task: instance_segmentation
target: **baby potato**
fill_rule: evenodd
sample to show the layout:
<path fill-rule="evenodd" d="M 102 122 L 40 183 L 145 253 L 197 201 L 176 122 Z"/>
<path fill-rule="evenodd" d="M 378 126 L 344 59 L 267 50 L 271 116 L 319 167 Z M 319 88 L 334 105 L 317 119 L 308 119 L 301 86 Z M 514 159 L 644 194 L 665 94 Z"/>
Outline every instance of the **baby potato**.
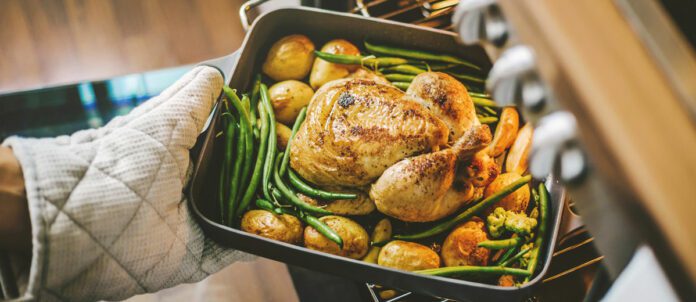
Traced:
<path fill-rule="evenodd" d="M 392 231 L 392 226 L 390 220 L 387 218 L 382 218 L 376 225 L 372 233 L 370 238 L 371 242 L 381 242 L 387 240 L 391 237 Z M 381 248 L 378 246 L 372 246 L 365 257 L 362 260 L 366 262 L 373 263 L 377 263 L 378 258 Z"/>
<path fill-rule="evenodd" d="M 351 72 L 356 70 L 360 66 L 356 65 L 350 65 L 331 63 L 316 57 L 310 75 L 310 85 L 316 90 L 324 84 L 333 80 L 344 78 L 348 76 Z M 360 52 L 358 48 L 347 40 L 339 39 L 328 41 L 321 49 L 321 51 L 333 54 L 356 55 L 360 55 Z"/>
<path fill-rule="evenodd" d="M 335 190 L 332 189 L 333 192 L 348 193 L 353 193 L 357 194 L 357 199 L 345 199 L 328 201 L 320 200 L 298 193 L 299 198 L 309 204 L 322 207 L 328 211 L 338 215 L 366 215 L 372 213 L 376 208 L 375 204 L 366 193 L 357 191 Z"/>
<path fill-rule="evenodd" d="M 343 247 L 342 249 L 335 243 L 324 236 L 311 226 L 305 227 L 304 239 L 304 243 L 306 247 L 311 249 L 355 259 L 361 259 L 368 251 L 369 238 L 365 229 L 360 225 L 354 221 L 345 217 L 330 215 L 318 218 L 338 234 L 343 239 Z"/>
<path fill-rule="evenodd" d="M 301 221 L 297 218 L 293 216 L 284 214 L 278 215 L 265 210 L 250 210 L 243 215 L 240 228 L 246 232 L 256 234 L 268 238 L 294 244 L 301 241 L 303 233 L 303 229 Z"/>
<path fill-rule="evenodd" d="M 531 148 L 533 133 L 533 126 L 527 122 L 519 131 L 515 140 L 508 153 L 505 165 L 505 170 L 508 172 L 514 172 L 521 175 L 527 170 L 528 164 L 528 154 Z"/>
<path fill-rule="evenodd" d="M 288 141 L 289 141 L 292 134 L 292 130 L 287 126 L 283 124 L 276 122 L 277 144 L 279 149 L 284 150 L 286 149 Z"/>
<path fill-rule="evenodd" d="M 484 222 L 476 217 L 475 218 L 462 224 L 456 228 L 448 235 L 443 244 L 441 254 L 443 260 L 446 266 L 487 265 L 490 252 L 487 248 L 477 247 L 479 243 L 488 239 L 487 235 L 484 229 Z"/>
<path fill-rule="evenodd" d="M 289 126 L 293 125 L 299 113 L 303 107 L 307 106 L 312 98 L 314 91 L 306 84 L 302 82 L 294 80 L 288 80 L 286 81 L 279 82 L 269 87 L 269 96 L 274 109 L 275 116 L 277 121 Z"/>
<path fill-rule="evenodd" d="M 271 78 L 276 81 L 291 80 L 289 79 L 299 80 L 305 78 L 311 69 L 314 56 L 315 46 L 309 38 L 303 35 L 296 34 L 284 37 L 273 44 L 267 55 L 262 67 L 262 71 Z"/>
<path fill-rule="evenodd" d="M 503 109 L 492 140 L 488 148 L 489 153 L 492 157 L 496 157 L 502 154 L 514 141 L 518 131 L 519 125 L 519 116 L 517 110 L 513 107 L 505 107 Z"/>
<path fill-rule="evenodd" d="M 400 269 L 410 271 L 438 268 L 440 265 L 440 258 L 436 252 L 426 246 L 416 243 L 396 240 L 390 242 L 383 247 L 382 248 L 379 254 L 377 263 L 382 266 Z"/>
<path fill-rule="evenodd" d="M 530 199 L 530 190 L 528 185 L 524 185 L 515 191 L 511 193 L 486 210 L 486 217 L 497 207 L 502 207 L 506 210 L 513 211 L 519 213 L 526 210 Z M 488 197 L 499 191 L 506 186 L 522 177 L 520 174 L 513 172 L 508 172 L 500 175 L 487 187 L 484 193 L 484 197 Z"/>

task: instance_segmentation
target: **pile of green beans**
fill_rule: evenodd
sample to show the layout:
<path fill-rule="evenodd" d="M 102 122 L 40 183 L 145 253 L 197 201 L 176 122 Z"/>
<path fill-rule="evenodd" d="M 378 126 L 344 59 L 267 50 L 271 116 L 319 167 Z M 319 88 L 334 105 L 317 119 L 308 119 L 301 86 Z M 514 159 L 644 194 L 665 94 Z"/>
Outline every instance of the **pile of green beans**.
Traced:
<path fill-rule="evenodd" d="M 336 54 L 326 53 L 328 52 L 315 51 L 315 55 L 321 59 L 332 63 L 353 65 L 374 66 L 379 67 L 399 65 L 408 63 L 408 60 L 400 58 L 390 57 L 381 57 L 379 58 L 371 56 L 348 55 Z"/>
<path fill-rule="evenodd" d="M 366 48 L 370 53 L 382 55 L 387 55 L 412 59 L 458 64 L 464 66 L 477 70 L 481 70 L 480 67 L 468 61 L 462 59 L 455 56 L 449 55 L 438 54 L 425 51 L 405 49 L 391 46 L 372 44 L 365 40 L 364 44 Z"/>
<path fill-rule="evenodd" d="M 440 222 L 433 227 L 429 229 L 413 234 L 395 235 L 394 239 L 410 241 L 431 237 L 449 230 L 460 223 L 469 219 L 499 201 L 503 198 L 531 181 L 531 175 L 526 175 L 508 185 L 499 191 L 485 199 L 477 203 L 451 219 Z"/>

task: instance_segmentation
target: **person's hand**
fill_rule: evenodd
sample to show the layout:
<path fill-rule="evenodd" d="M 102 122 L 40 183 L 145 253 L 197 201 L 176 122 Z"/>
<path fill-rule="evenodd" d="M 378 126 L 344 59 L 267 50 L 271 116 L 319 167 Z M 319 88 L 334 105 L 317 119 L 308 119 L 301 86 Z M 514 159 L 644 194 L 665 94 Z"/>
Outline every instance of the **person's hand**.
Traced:
<path fill-rule="evenodd" d="M 128 115 L 116 118 L 103 128 L 81 131 L 69 136 L 46 139 L 9 138 L 3 144 L 12 148 L 23 170 L 32 228 L 32 263 L 26 295 L 42 300 L 120 300 L 135 294 L 155 291 L 181 283 L 198 281 L 244 255 L 240 252 L 222 248 L 207 239 L 190 215 L 182 191 L 187 181 L 191 166 L 189 152 L 208 117 L 213 104 L 222 90 L 223 80 L 218 70 L 208 67 L 197 67 L 161 94 L 136 108 Z"/>

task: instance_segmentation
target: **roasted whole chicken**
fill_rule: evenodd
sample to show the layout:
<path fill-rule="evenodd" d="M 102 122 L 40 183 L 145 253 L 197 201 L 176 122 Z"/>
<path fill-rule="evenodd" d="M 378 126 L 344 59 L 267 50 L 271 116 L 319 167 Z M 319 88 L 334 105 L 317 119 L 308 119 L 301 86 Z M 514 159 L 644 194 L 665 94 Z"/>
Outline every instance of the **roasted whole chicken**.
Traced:
<path fill-rule="evenodd" d="M 291 167 L 304 179 L 324 187 L 343 187 L 361 190 L 367 192 L 379 211 L 404 221 L 433 221 L 452 213 L 473 199 L 474 190 L 472 185 L 458 180 L 456 176 L 460 163 L 468 164 L 474 154 L 488 145 L 491 140 L 491 133 L 488 127 L 479 123 L 474 106 L 464 85 L 447 74 L 436 72 L 428 72 L 417 75 L 406 93 L 392 86 L 370 79 L 359 77 L 337 80 L 327 83 L 317 90 L 308 107 L 307 117 L 294 138 L 290 158 Z"/>

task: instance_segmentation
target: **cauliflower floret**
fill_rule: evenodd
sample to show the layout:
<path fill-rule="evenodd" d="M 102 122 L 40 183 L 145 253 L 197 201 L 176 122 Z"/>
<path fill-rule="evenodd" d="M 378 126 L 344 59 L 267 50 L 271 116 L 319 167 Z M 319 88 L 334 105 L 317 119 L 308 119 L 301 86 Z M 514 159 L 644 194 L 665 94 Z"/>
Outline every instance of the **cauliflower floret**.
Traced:
<path fill-rule="evenodd" d="M 535 227 L 537 226 L 537 220 L 534 218 L 528 217 L 524 212 L 518 213 L 511 211 L 506 211 L 503 207 L 498 207 L 487 217 L 488 229 L 492 237 L 496 238 L 501 236 L 506 230 L 517 234 L 521 236 L 530 235 Z"/>

